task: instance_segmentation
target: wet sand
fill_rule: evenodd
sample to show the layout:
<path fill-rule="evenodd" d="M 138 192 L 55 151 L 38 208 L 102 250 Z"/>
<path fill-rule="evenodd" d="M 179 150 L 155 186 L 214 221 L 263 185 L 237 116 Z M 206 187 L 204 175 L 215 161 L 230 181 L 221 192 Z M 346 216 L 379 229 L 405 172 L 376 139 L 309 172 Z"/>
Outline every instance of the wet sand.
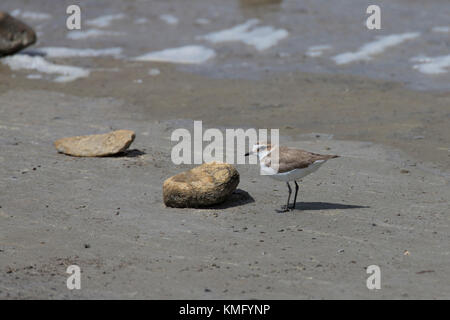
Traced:
<path fill-rule="evenodd" d="M 305 134 L 322 133 L 340 139 L 376 142 L 398 148 L 406 152 L 412 157 L 428 163 L 430 167 L 446 171 L 450 170 L 450 92 L 426 92 L 407 89 L 401 84 L 352 76 L 336 75 L 319 75 L 299 72 L 271 74 L 259 80 L 210 78 L 179 71 L 175 66 L 168 64 L 131 62 L 125 63 L 112 59 L 93 59 L 97 68 L 112 71 L 93 72 L 89 78 L 66 84 L 57 84 L 46 81 L 29 80 L 23 76 L 27 73 L 15 72 L 17 78 L 11 78 L 11 72 L 8 67 L 0 65 L 0 94 L 17 87 L 23 90 L 48 90 L 81 97 L 110 97 L 124 102 L 123 113 L 136 118 L 151 120 L 175 120 L 179 119 L 202 120 L 205 127 L 279 128 L 281 135 L 290 140 L 295 140 Z M 150 68 L 158 68 L 162 73 L 156 77 L 148 74 Z M 69 64 L 75 61 L 63 60 Z M 142 79 L 142 83 L 135 82 Z"/>
<path fill-rule="evenodd" d="M 450 102 L 448 94 L 409 91 L 398 84 L 344 76 L 322 76 L 300 73 L 286 74 L 258 81 L 209 79 L 177 71 L 170 65 L 157 65 L 162 73 L 156 77 L 147 76 L 140 63 L 130 63 L 122 73 L 95 73 L 88 79 L 64 85 L 26 79 L 19 72 L 14 79 L 4 66 L 0 67 L 1 192 L 0 197 L 0 298 L 168 298 L 197 299 L 263 298 L 278 299 L 365 298 L 449 298 L 450 294 L 447 278 L 449 270 L 448 211 L 449 207 L 448 150 L 442 150 L 449 142 L 446 105 Z M 258 168 L 246 165 L 237 166 L 242 178 L 238 192 L 224 205 L 205 210 L 165 208 L 162 202 L 162 181 L 191 166 L 173 166 L 170 159 L 172 129 L 192 123 L 185 119 L 202 119 L 206 126 L 233 127 L 246 126 L 281 128 L 284 143 L 314 151 L 342 155 L 302 181 L 297 210 L 283 215 L 275 212 L 286 200 L 286 185 L 258 175 Z M 52 141 L 65 136 L 104 132 L 121 128 L 136 130 L 137 136 L 130 153 L 119 157 L 92 159 L 74 158 L 55 153 Z M 82 269 L 82 290 L 70 292 L 66 287 L 66 267 L 77 263 Z M 378 264 L 382 271 L 382 290 L 372 292 L 366 288 L 366 266 Z M 97 62 L 107 68 L 118 64 L 106 59 Z M 133 83 L 134 79 L 143 79 L 143 84 Z"/>

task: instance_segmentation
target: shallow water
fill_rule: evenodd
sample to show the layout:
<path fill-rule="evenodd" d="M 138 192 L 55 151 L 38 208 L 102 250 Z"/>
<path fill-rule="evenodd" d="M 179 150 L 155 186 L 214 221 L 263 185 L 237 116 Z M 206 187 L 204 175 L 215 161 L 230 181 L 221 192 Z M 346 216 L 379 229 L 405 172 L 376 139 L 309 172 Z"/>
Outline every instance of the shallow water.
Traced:
<path fill-rule="evenodd" d="M 351 74 L 401 82 L 414 89 L 429 90 L 450 90 L 450 2 L 445 0 L 413 1 L 405 0 L 377 1 L 381 8 L 381 30 L 368 30 L 365 25 L 367 17 L 366 8 L 373 1 L 343 0 L 333 6 L 327 0 L 281 1 L 267 1 L 262 5 L 254 5 L 255 1 L 242 0 L 238 1 L 200 0 L 193 1 L 119 0 L 58 1 L 50 0 L 33 1 L 17 0 L 3 0 L 0 9 L 11 12 L 34 27 L 38 33 L 39 41 L 33 49 L 44 47 L 60 47 L 89 49 L 122 48 L 121 60 L 125 60 L 168 49 L 189 46 L 201 46 L 215 51 L 215 55 L 205 61 L 192 65 L 179 65 L 180 70 L 216 77 L 258 78 L 271 72 L 283 72 L 297 70 L 316 73 Z M 69 32 L 65 26 L 65 7 L 78 2 L 82 9 L 82 32 Z M 236 32 L 225 37 L 229 41 L 215 41 L 219 32 L 232 29 Z M 360 57 L 341 64 L 338 57 Z M 236 26 L 248 26 L 245 30 L 236 30 Z M 427 61 L 420 61 L 419 57 L 426 57 Z"/>

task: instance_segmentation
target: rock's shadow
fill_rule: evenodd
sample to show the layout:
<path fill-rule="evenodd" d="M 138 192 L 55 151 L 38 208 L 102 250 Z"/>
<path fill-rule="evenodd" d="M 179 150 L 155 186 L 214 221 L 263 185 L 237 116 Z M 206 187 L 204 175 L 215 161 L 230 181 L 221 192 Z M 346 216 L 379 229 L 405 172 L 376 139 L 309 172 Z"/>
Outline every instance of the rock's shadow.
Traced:
<path fill-rule="evenodd" d="M 370 208 L 370 206 L 353 205 L 341 204 L 337 203 L 319 202 L 296 202 L 296 205 L 295 210 L 304 210 L 302 211 L 311 210 L 323 210 L 344 209 L 351 209 L 366 208 Z"/>
<path fill-rule="evenodd" d="M 37 50 L 31 49 L 26 50 L 19 53 L 22 55 L 27 55 L 33 57 L 39 56 L 41 57 L 45 57 L 47 54 L 44 52 Z"/>
<path fill-rule="evenodd" d="M 141 156 L 146 154 L 146 152 L 136 149 L 130 149 L 132 150 L 128 150 L 124 151 L 110 157 L 116 157 L 133 158 Z"/>
<path fill-rule="evenodd" d="M 225 209 L 244 205 L 246 204 L 255 202 L 254 198 L 247 192 L 243 190 L 240 189 L 236 189 L 230 197 L 224 202 L 220 204 L 213 206 L 210 207 L 210 209 Z"/>

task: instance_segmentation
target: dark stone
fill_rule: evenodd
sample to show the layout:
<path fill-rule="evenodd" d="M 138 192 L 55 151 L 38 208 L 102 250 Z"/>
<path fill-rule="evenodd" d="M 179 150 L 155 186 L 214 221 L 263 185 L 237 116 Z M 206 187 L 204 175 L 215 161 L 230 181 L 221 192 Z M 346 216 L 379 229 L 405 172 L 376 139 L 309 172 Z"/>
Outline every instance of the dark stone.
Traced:
<path fill-rule="evenodd" d="M 30 27 L 6 13 L 0 11 L 0 57 L 13 54 L 35 43 L 37 39 L 35 32 Z"/>

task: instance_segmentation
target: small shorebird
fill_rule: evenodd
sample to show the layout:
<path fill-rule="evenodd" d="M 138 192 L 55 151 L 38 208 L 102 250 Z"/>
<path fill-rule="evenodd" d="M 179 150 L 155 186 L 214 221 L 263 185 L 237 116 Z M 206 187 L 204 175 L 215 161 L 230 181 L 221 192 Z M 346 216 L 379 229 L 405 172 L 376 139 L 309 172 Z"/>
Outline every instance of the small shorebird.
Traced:
<path fill-rule="evenodd" d="M 280 147 L 278 150 L 278 166 L 276 163 L 276 158 L 272 159 L 272 155 L 278 147 L 270 144 L 257 144 L 253 146 L 252 151 L 244 155 L 248 156 L 255 153 L 259 158 L 261 173 L 279 181 L 286 181 L 288 187 L 289 193 L 286 207 L 280 212 L 285 212 L 295 208 L 298 191 L 299 187 L 296 180 L 298 180 L 315 171 L 328 160 L 340 156 L 334 155 L 323 155 L 299 149 L 284 147 Z M 294 181 L 296 187 L 293 205 L 289 209 L 289 203 L 292 191 L 289 181 Z"/>

